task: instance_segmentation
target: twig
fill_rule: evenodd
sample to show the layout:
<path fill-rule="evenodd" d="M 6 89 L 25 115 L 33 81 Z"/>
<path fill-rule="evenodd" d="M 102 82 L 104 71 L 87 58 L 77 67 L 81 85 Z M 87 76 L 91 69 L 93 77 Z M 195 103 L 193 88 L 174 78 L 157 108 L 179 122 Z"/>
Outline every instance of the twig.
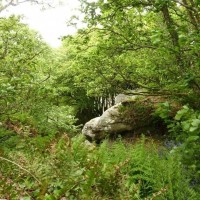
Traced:
<path fill-rule="evenodd" d="M 38 178 L 37 178 L 29 171 L 20 165 L 6 158 L 0 156 L 0 159 L 8 162 L 13 164 L 21 169 L 29 174 L 40 184 L 41 184 L 41 183 Z"/>

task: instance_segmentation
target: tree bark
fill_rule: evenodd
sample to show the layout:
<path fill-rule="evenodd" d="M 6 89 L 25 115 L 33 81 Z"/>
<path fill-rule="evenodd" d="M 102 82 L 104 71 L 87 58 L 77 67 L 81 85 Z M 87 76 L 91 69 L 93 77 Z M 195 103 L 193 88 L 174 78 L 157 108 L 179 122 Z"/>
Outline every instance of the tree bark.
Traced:
<path fill-rule="evenodd" d="M 198 24 L 200 23 L 198 18 L 200 17 L 197 16 L 195 16 L 199 14 L 197 13 L 198 14 L 194 14 L 194 8 L 193 10 L 189 9 L 188 9 L 190 6 L 187 1 L 188 0 L 183 0 L 183 3 L 187 6 L 185 7 L 189 16 L 191 22 L 197 31 L 198 29 L 199 31 L 199 25 Z M 193 6 L 194 5 L 195 7 L 194 3 L 195 2 L 191 3 L 191 6 Z M 192 0 L 189 1 L 192 2 Z"/>
<path fill-rule="evenodd" d="M 175 28 L 175 24 L 169 12 L 169 9 L 167 4 L 164 4 L 161 9 L 162 15 L 163 13 L 164 22 L 165 22 L 171 38 L 173 46 L 174 46 L 176 59 L 177 63 L 179 66 L 183 66 L 181 57 L 179 41 L 179 37 L 178 33 Z"/>

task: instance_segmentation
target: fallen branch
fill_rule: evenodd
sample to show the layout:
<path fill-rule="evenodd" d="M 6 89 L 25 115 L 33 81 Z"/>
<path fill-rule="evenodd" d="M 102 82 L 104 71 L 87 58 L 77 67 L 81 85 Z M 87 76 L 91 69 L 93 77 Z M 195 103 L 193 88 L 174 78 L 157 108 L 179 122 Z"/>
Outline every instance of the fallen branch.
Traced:
<path fill-rule="evenodd" d="M 0 156 L 0 159 L 8 162 L 11 163 L 21 169 L 29 174 L 40 184 L 41 184 L 41 183 L 38 178 L 37 178 L 29 171 L 20 165 L 16 163 L 15 162 L 8 159 Z"/>

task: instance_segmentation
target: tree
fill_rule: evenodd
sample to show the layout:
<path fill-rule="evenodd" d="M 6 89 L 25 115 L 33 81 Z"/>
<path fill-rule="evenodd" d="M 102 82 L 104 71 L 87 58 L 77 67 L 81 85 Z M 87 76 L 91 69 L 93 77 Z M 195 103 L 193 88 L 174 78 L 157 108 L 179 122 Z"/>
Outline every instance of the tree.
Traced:
<path fill-rule="evenodd" d="M 16 6 L 20 4 L 28 2 L 28 3 L 39 4 L 43 5 L 44 6 L 51 7 L 54 5 L 52 4 L 58 1 L 56 0 L 57 1 L 52 0 L 51 2 L 47 0 L 0 0 L 0 13 L 11 6 Z M 59 1 L 58 2 L 59 4 Z"/>
<path fill-rule="evenodd" d="M 25 25 L 20 22 L 20 17 L 11 16 L 9 19 L 3 18 L 0 19 L 0 43 L 1 47 L 0 50 L 0 58 L 1 62 L 0 67 L 0 77 L 1 75 L 0 83 L 1 115 L 6 115 L 8 116 L 17 112 L 21 112 L 24 110 L 30 110 L 30 105 L 37 93 L 35 89 L 42 83 L 44 74 L 43 72 L 48 71 L 48 69 L 45 69 L 44 58 L 45 53 L 49 51 L 45 43 L 43 43 L 39 35 L 35 32 L 31 30 Z"/>
<path fill-rule="evenodd" d="M 91 2 L 81 0 L 82 6 L 82 11 L 85 15 L 84 21 L 87 25 L 87 28 L 79 31 L 78 36 L 73 39 L 81 38 L 77 46 L 76 59 L 83 58 L 77 62 L 78 66 L 83 65 L 95 74 L 100 78 L 94 78 L 95 82 L 94 87 L 98 88 L 102 85 L 96 80 L 98 80 L 108 88 L 111 82 L 122 90 L 124 89 L 124 83 L 133 88 L 143 87 L 154 93 L 172 94 L 179 97 L 187 94 L 191 94 L 190 98 L 195 95 L 194 101 L 198 104 L 197 100 L 200 93 L 199 66 L 199 22 L 199 6 L 198 1 L 174 1 L 153 0 L 149 1 L 145 0 L 140 1 L 136 0 L 132 1 L 128 0 L 118 1 L 109 0 L 105 1 L 100 0 Z M 111 77 L 106 79 L 106 75 Z M 85 55 L 85 61 L 82 60 Z"/>
<path fill-rule="evenodd" d="M 74 113 L 73 108 L 59 103 L 58 89 L 53 87 L 53 79 L 55 78 L 55 74 L 52 69 L 53 69 L 56 58 L 56 54 L 42 40 L 39 34 L 32 30 L 30 30 L 28 26 L 20 22 L 20 17 L 12 16 L 8 18 L 0 18 L 0 46 L 1 44 L 0 53 L 0 104 L 0 120 L 8 124 L 13 121 L 18 124 L 18 122 L 23 124 L 24 126 L 33 127 L 38 130 L 35 132 L 45 134 L 55 133 L 58 131 L 62 131 L 70 129 L 71 131 L 75 129 L 74 124 L 75 120 L 73 115 Z"/>

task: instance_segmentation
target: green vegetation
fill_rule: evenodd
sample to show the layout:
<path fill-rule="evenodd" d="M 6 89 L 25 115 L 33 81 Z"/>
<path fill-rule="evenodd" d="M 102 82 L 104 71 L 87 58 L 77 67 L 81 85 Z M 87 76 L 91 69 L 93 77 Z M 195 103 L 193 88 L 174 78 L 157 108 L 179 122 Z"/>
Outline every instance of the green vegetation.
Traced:
<path fill-rule="evenodd" d="M 63 135 L 59 140 L 54 140 L 45 150 L 45 152 L 41 153 L 42 149 L 38 149 L 37 143 L 33 145 L 31 139 L 27 139 L 24 146 L 24 140 L 21 140 L 21 144 L 17 144 L 14 150 L 4 151 L 3 155 L 7 160 L 1 158 L 1 183 L 3 187 L 1 188 L 2 198 L 15 199 L 22 197 L 25 199 L 61 199 L 62 196 L 71 199 L 150 199 L 154 198 L 159 199 L 198 199 L 198 195 L 193 188 L 188 187 L 190 179 L 185 175 L 183 167 L 179 160 L 179 156 L 174 153 L 169 153 L 163 148 L 155 145 L 153 141 L 142 138 L 140 143 L 134 144 L 125 144 L 120 140 L 111 144 L 106 140 L 98 147 L 93 146 L 89 147 L 84 143 L 84 138 L 79 136 L 70 140 L 67 135 Z"/>
<path fill-rule="evenodd" d="M 133 199 L 182 200 L 187 199 L 196 200 L 200 199 L 200 55 L 200 0 L 102 0 L 94 1 L 80 0 L 86 28 L 79 29 L 75 35 L 62 37 L 62 46 L 58 49 L 51 49 L 41 38 L 37 33 L 21 22 L 20 16 L 0 17 L 0 199 L 39 199 L 43 200 L 66 199 Z M 155 131 L 159 134 L 158 140 L 152 136 L 142 136 L 143 132 L 131 142 L 119 137 L 116 141 L 104 140 L 98 145 L 89 145 L 85 143 L 85 138 L 80 135 L 82 125 L 90 119 L 100 115 L 106 109 L 114 104 L 114 97 L 120 93 L 136 93 L 148 97 L 143 106 L 135 104 L 124 112 L 128 119 L 150 124 L 156 130 L 150 119 L 157 119 L 168 130 L 164 138 L 162 130 Z M 161 99 L 166 102 L 155 106 L 147 99 L 153 97 L 157 99 Z M 142 114 L 147 112 L 145 119 L 134 115 L 134 109 Z M 5 5 L 0 1 L 0 12 L 13 3 Z M 77 17 L 72 17 L 71 24 L 76 24 Z"/>

